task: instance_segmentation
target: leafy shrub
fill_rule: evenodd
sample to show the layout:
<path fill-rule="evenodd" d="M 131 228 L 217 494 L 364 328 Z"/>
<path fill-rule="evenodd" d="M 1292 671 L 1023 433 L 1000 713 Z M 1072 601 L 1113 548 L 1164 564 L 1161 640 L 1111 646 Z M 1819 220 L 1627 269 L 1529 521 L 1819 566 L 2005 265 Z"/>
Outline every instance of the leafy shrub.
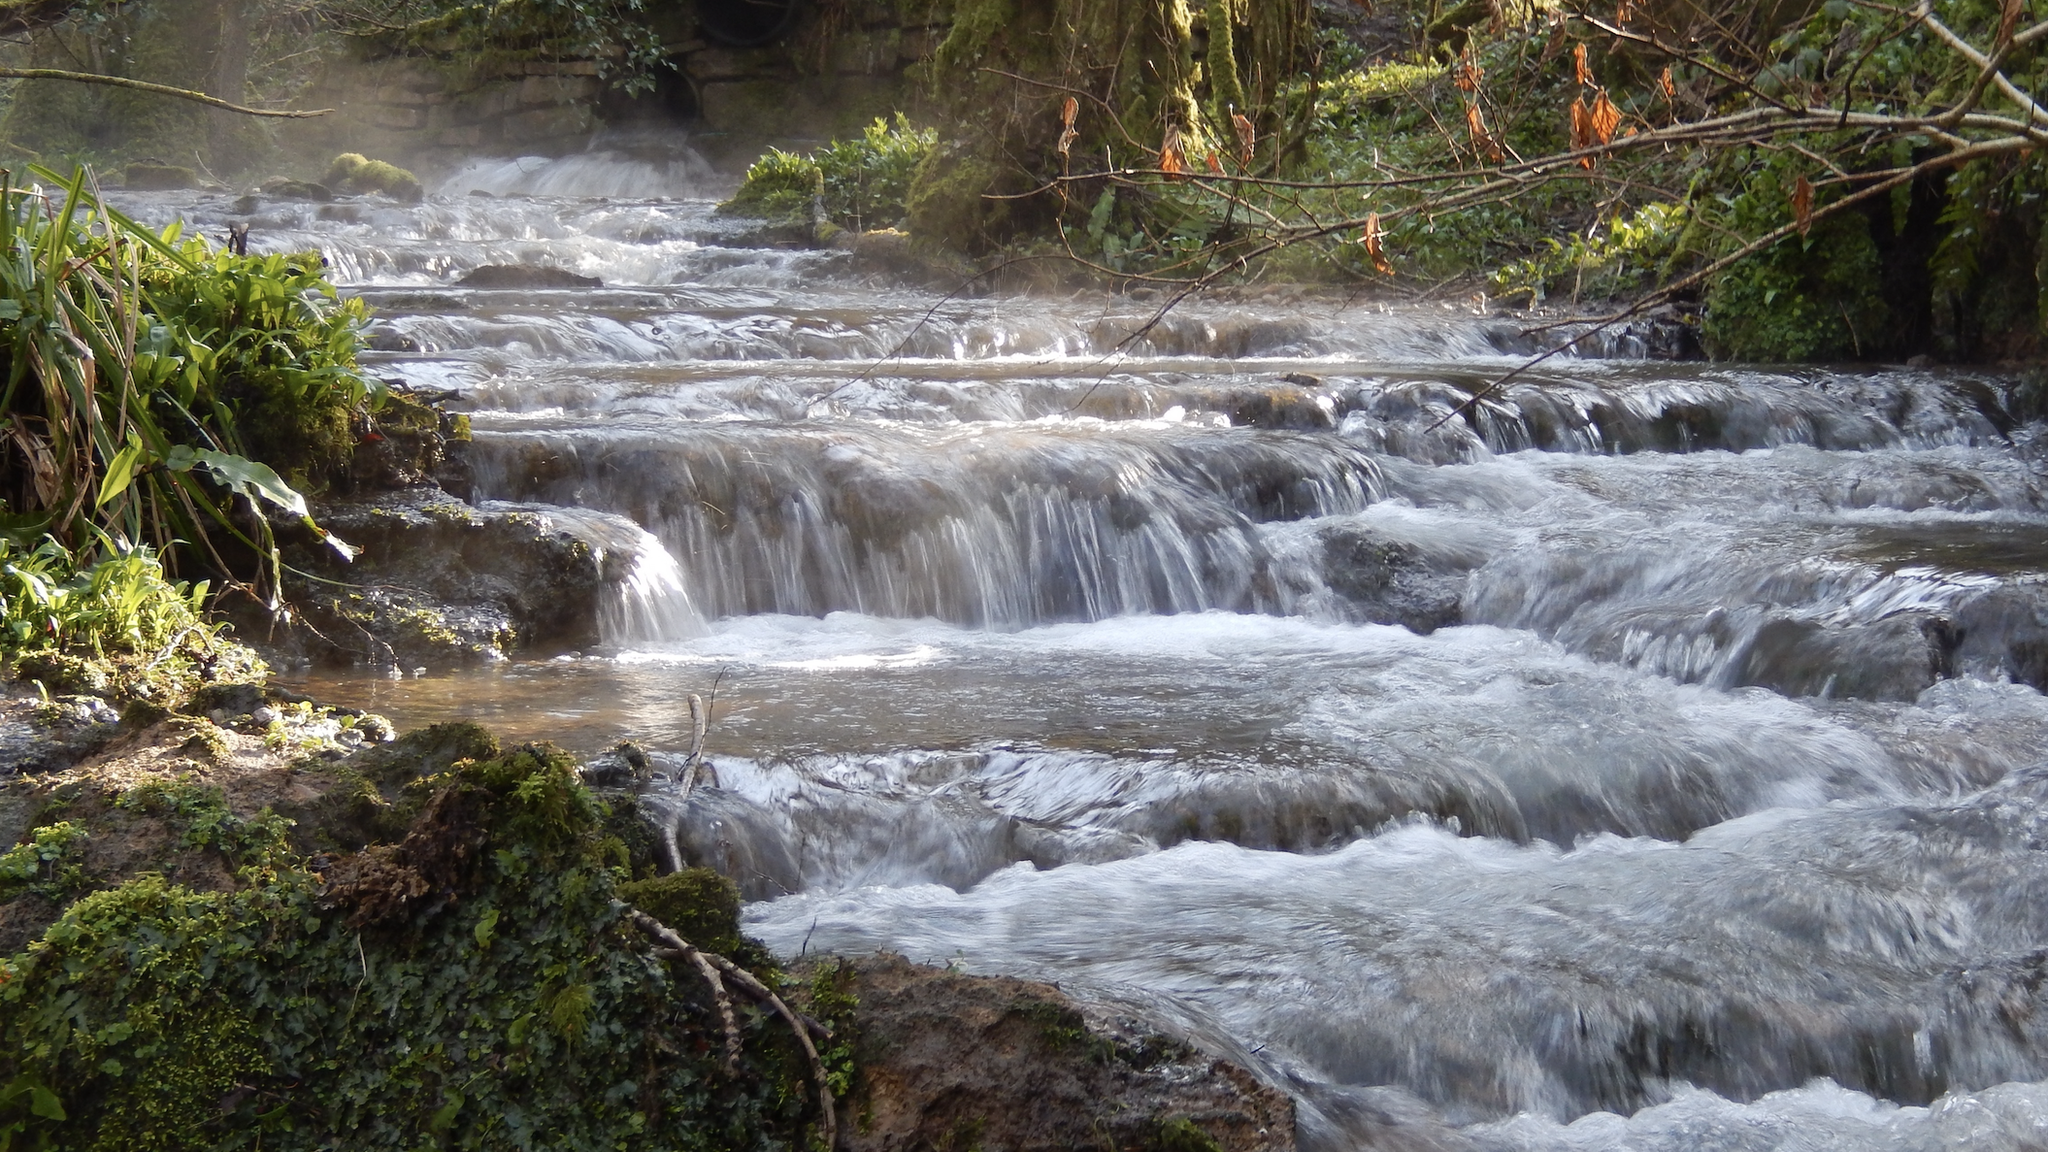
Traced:
<path fill-rule="evenodd" d="M 1504 295 L 1526 292 L 1538 302 L 1553 294 L 1569 294 L 1572 298 L 1603 299 L 1639 289 L 1677 253 L 1691 214 L 1683 203 L 1651 203 L 1625 217 L 1616 215 L 1590 237 L 1575 234 L 1567 241 L 1547 240 L 1548 252 L 1501 267 L 1490 278 L 1495 292 Z"/>
<path fill-rule="evenodd" d="M 822 197 L 825 218 L 843 227 L 860 230 L 894 227 L 904 223 L 912 178 L 936 144 L 936 131 L 916 128 L 899 112 L 893 123 L 877 118 L 857 139 L 831 142 L 804 156 L 773 149 L 750 167 L 739 191 L 720 208 L 724 213 L 773 219 L 806 215 L 815 197 Z"/>
<path fill-rule="evenodd" d="M 0 855 L 0 899 L 11 899 L 25 892 L 61 900 L 85 882 L 83 870 L 73 857 L 73 848 L 87 837 L 86 830 L 67 821 L 35 828 L 26 840 Z"/>
<path fill-rule="evenodd" d="M 1884 336 L 1888 308 L 1880 292 L 1881 272 L 1878 254 L 1864 216 L 1846 212 L 1817 221 L 1805 237 L 1794 235 L 1732 266 L 1715 278 L 1707 293 L 1703 337 L 1710 353 L 1721 360 L 1790 361 L 1860 358 Z M 1792 164 L 1775 156 L 1750 175 L 1739 193 L 1727 200 L 1720 222 L 1733 237 L 1760 235 L 1791 221 Z"/>

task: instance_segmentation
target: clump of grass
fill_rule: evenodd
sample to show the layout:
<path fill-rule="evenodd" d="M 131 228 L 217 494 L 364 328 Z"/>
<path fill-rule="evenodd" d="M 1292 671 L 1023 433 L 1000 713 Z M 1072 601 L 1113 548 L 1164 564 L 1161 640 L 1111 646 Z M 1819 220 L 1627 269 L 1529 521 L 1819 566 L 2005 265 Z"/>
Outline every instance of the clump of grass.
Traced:
<path fill-rule="evenodd" d="M 157 555 L 149 548 L 108 546 L 110 554 L 96 560 L 85 559 L 48 536 L 28 545 L 0 535 L 0 653 L 18 674 L 59 681 L 55 686 L 104 692 L 126 697 L 174 702 L 213 676 L 261 675 L 261 665 L 251 653 L 222 639 L 219 625 L 208 623 L 201 612 L 208 587 L 168 580 Z"/>

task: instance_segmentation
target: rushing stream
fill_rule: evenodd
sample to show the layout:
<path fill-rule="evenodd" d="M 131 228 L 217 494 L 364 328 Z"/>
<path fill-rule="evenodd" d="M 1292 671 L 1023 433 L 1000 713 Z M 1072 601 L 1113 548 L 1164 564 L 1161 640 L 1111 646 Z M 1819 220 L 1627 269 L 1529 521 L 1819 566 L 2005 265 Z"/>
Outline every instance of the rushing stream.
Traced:
<path fill-rule="evenodd" d="M 458 393 L 473 416 L 478 497 L 621 512 L 655 537 L 600 649 L 427 677 L 315 676 L 317 692 L 413 723 L 463 716 L 589 752 L 630 737 L 673 766 L 690 733 L 686 695 L 714 690 L 713 787 L 653 794 L 683 858 L 721 867 L 745 888 L 749 929 L 781 952 L 873 950 L 1040 979 L 1134 1009 L 1293 1091 L 1315 1149 L 2036 1150 L 2048 1143 L 2048 637 L 2048 486 L 2037 396 L 1992 374 L 1874 369 L 1778 372 L 1633 359 L 1625 337 L 1604 358 L 1550 361 L 1465 417 L 1438 422 L 1528 345 L 1513 323 L 1459 306 L 1397 307 L 1283 294 L 1187 303 L 1133 342 L 1155 304 L 1126 298 L 952 298 L 900 287 L 845 253 L 746 248 L 682 161 L 605 154 L 472 165 L 419 207 L 138 194 L 129 207 L 211 231 L 250 218 L 258 249 L 321 248 L 336 279 L 377 306 L 375 372 Z M 540 263 L 604 279 L 602 288 L 518 292 L 453 286 L 480 264 Z"/>

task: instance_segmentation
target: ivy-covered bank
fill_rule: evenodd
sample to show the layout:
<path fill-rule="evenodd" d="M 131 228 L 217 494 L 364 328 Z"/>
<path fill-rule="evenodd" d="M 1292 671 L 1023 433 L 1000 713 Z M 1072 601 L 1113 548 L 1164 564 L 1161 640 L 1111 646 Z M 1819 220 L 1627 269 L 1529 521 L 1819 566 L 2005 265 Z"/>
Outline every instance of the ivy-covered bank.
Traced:
<path fill-rule="evenodd" d="M 246 780 L 227 789 L 155 771 L 125 785 L 115 776 L 76 776 L 46 788 L 18 781 L 8 792 L 9 816 L 32 825 L 0 860 L 0 900 L 12 920 L 24 902 L 64 909 L 38 939 L 0 965 L 0 1129 L 11 1148 L 784 1148 L 801 1146 L 818 1112 L 805 1061 L 780 1020 L 738 999 L 741 1057 L 730 1070 L 710 991 L 694 967 L 652 956 L 650 940 L 627 919 L 628 899 L 732 957 L 773 988 L 788 979 L 737 934 L 737 892 L 716 874 L 693 872 L 653 880 L 648 839 L 625 804 L 607 805 L 579 783 L 573 760 L 543 745 L 503 750 L 481 729 L 448 725 L 333 761 L 318 758 L 269 770 L 297 778 L 257 812 Z M 823 1053 L 844 1087 L 848 1053 L 827 1043 Z"/>

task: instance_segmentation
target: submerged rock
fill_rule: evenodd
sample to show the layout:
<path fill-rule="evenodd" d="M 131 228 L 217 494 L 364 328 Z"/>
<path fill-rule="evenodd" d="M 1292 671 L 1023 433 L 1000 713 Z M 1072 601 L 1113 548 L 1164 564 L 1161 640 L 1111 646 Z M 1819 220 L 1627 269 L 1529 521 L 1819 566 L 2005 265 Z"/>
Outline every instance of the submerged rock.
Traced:
<path fill-rule="evenodd" d="M 265 181 L 260 187 L 260 191 L 265 195 L 281 199 L 321 202 L 331 202 L 335 195 L 332 189 L 322 183 L 278 177 Z"/>
<path fill-rule="evenodd" d="M 180 190 L 197 187 L 199 183 L 196 173 L 189 167 L 147 162 L 137 162 L 127 165 L 124 171 L 124 185 L 127 190 L 136 191 Z"/>
<path fill-rule="evenodd" d="M 1347 599 L 1361 620 L 1372 623 L 1401 625 L 1422 635 L 1463 621 L 1462 602 L 1470 566 L 1454 557 L 1433 554 L 1414 543 L 1393 539 L 1356 525 L 1326 527 L 1319 534 L 1323 550 L 1323 577 L 1330 589 Z"/>
<path fill-rule="evenodd" d="M 534 265 L 483 265 L 456 282 L 461 287 L 492 289 L 538 289 L 595 288 L 604 286 L 600 278 L 583 276 L 557 267 Z"/>

